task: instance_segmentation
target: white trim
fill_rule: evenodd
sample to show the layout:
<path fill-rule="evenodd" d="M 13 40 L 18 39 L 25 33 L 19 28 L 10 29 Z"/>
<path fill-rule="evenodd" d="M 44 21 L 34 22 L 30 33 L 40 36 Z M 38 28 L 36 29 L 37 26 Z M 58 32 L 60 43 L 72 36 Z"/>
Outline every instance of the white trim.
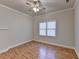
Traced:
<path fill-rule="evenodd" d="M 58 10 L 60 11 L 51 12 L 41 15 L 37 15 L 37 17 L 45 15 L 53 14 L 57 14 L 62 12 L 70 10 L 74 10 L 74 8 L 67 8 L 69 9 Z"/>
<path fill-rule="evenodd" d="M 25 15 L 32 16 L 25 13 L 19 11 L 15 9 L 14 9 L 2 4 L 0 4 L 0 6 L 4 7 L 11 10 L 15 11 L 24 15 Z M 53 13 L 54 14 L 58 13 L 69 10 L 74 9 L 76 5 L 78 0 L 76 0 L 75 4 L 74 4 L 73 8 L 69 8 L 57 11 L 54 12 L 50 12 Z M 49 11 L 49 13 L 44 14 L 42 15 L 50 14 L 50 13 Z M 39 16 L 41 15 L 36 15 Z"/>
<path fill-rule="evenodd" d="M 75 48 L 75 51 L 79 59 L 79 54 Z"/>
<path fill-rule="evenodd" d="M 44 41 L 33 39 L 33 41 L 41 42 L 44 43 L 52 45 L 58 46 L 71 49 L 75 49 L 75 48 L 71 46 L 61 45 L 63 44 L 52 43 Z"/>
<path fill-rule="evenodd" d="M 10 46 L 7 48 L 1 51 L 0 50 L 0 54 L 6 52 L 10 49 L 21 45 L 32 41 L 33 40 L 27 40 L 29 41 L 22 42 L 15 45 Z"/>
<path fill-rule="evenodd" d="M 19 11 L 15 9 L 14 9 L 2 4 L 0 4 L 0 6 L 1 6 L 14 11 L 22 14 L 25 15 L 32 16 L 25 13 Z M 57 11 L 53 12 L 49 13 L 51 12 L 44 14 L 43 15 L 54 13 L 53 14 L 64 12 L 62 11 L 73 10 L 74 8 L 75 7 L 71 8 L 70 8 Z M 40 16 L 42 15 L 38 15 L 36 16 Z M 76 6 L 76 3 L 75 4 Z"/>
<path fill-rule="evenodd" d="M 19 11 L 15 9 L 14 9 L 2 4 L 0 4 L 0 6 L 8 9 L 21 14 L 27 16 L 31 16 L 27 14 Z"/>

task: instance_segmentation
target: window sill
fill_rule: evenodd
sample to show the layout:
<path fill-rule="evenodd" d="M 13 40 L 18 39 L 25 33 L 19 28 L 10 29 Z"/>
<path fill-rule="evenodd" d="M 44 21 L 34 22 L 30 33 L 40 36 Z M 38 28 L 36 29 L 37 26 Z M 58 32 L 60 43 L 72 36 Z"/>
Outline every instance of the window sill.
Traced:
<path fill-rule="evenodd" d="M 39 35 L 39 37 L 46 38 L 51 38 L 56 39 L 56 36 L 43 36 Z"/>

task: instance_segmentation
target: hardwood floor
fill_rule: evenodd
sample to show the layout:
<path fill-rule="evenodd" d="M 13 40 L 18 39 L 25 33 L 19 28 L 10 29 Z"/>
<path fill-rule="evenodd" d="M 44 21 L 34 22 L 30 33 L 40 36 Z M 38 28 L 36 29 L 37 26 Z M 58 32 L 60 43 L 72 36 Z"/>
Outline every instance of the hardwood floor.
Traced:
<path fill-rule="evenodd" d="M 78 59 L 74 51 L 74 50 L 60 47 L 55 46 L 42 43 L 33 41 L 28 43 L 27 43 L 14 48 L 9 50 L 10 51 L 8 51 L 4 53 L 0 54 L 0 59 Z"/>

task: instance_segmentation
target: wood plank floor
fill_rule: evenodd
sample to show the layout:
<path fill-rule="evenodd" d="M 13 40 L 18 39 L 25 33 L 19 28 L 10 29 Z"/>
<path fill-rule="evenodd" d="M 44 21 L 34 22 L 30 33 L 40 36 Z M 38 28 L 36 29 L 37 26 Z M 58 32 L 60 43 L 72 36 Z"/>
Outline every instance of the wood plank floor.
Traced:
<path fill-rule="evenodd" d="M 33 41 L 28 43 L 27 43 L 14 48 L 9 50 L 10 51 L 8 51 L 4 53 L 0 54 L 0 59 L 78 59 L 74 51 L 74 50 L 60 47 L 55 46 L 46 44 Z"/>

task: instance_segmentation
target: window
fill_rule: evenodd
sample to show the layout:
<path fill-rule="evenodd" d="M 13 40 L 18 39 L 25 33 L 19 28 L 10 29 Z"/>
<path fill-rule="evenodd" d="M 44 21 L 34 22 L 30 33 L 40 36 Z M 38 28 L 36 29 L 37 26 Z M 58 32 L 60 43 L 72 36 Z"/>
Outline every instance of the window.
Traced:
<path fill-rule="evenodd" d="M 40 29 L 40 35 L 42 36 L 46 36 L 46 23 L 45 22 L 41 23 L 40 23 L 39 27 L 40 27 L 39 31 Z"/>
<path fill-rule="evenodd" d="M 51 36 L 55 37 L 56 35 L 56 21 L 50 21 L 48 22 L 40 22 L 39 25 L 39 35 L 42 36 Z"/>

